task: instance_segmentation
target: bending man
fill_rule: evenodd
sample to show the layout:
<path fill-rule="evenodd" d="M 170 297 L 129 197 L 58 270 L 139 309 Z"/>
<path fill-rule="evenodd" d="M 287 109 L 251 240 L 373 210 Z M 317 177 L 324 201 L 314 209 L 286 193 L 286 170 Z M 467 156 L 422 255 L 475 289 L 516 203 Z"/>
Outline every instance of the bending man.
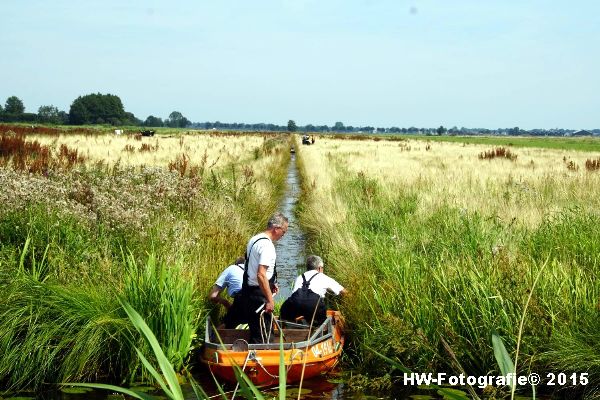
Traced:
<path fill-rule="evenodd" d="M 342 294 L 346 294 L 348 291 L 332 278 L 323 273 L 324 265 L 321 257 L 314 255 L 309 255 L 307 259 L 306 267 L 307 271 L 298 277 L 295 282 L 292 295 L 284 302 L 281 308 L 281 319 L 289 321 L 293 321 L 302 316 L 307 322 L 313 320 L 313 325 L 321 325 L 326 318 L 326 310 L 324 300 L 325 295 L 328 290 L 337 295 Z"/>
<path fill-rule="evenodd" d="M 241 298 L 241 293 L 244 271 L 244 267 L 245 257 L 239 257 L 234 263 L 228 267 L 219 275 L 208 296 L 208 299 L 215 304 L 221 304 L 228 310 L 223 320 L 226 329 L 235 329 L 237 325 L 247 323 L 245 316 L 245 311 L 243 305 L 243 301 Z M 226 299 L 220 296 L 224 289 L 227 289 L 228 295 L 234 299 L 232 304 Z"/>

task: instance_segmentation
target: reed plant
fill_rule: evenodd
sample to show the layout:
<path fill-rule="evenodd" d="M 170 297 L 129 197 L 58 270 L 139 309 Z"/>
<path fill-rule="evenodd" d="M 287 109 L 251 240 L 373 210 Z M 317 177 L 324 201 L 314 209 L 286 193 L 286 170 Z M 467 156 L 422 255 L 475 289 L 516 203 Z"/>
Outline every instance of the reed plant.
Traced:
<path fill-rule="evenodd" d="M 115 304 L 106 293 L 106 289 L 91 285 L 68 287 L 39 281 L 29 274 L 2 271 L 2 284 L 0 343 L 0 380 L 5 388 L 40 388 L 43 383 L 72 379 L 101 379 L 109 375 L 130 375 L 127 366 L 128 340 L 126 340 L 127 322 L 115 313 Z"/>
<path fill-rule="evenodd" d="M 131 323 L 140 333 L 152 350 L 149 354 L 153 355 L 155 363 L 150 362 L 141 349 L 137 347 L 135 349 L 146 370 L 152 377 L 154 381 L 162 390 L 163 394 L 172 400 L 182 400 L 192 397 L 184 396 L 184 391 L 177 375 L 177 370 L 165 353 L 157 337 L 141 315 L 125 300 L 119 300 Z M 251 380 L 239 366 L 233 365 L 234 371 L 238 384 L 232 396 L 232 400 L 238 394 L 248 399 L 261 400 L 265 398 L 258 387 L 253 384 Z M 138 399 L 145 400 L 156 399 L 134 388 L 126 388 L 114 385 L 98 383 L 82 383 L 64 382 L 62 385 L 89 388 L 102 389 L 125 394 Z M 280 400 L 285 400 L 287 391 L 286 386 L 286 369 L 284 359 L 283 340 L 283 332 L 280 332 L 280 344 L 279 381 L 278 396 Z M 204 390 L 188 372 L 186 377 L 197 400 L 207 400 L 217 396 L 208 396 Z M 220 383 L 216 382 L 217 388 L 223 400 L 228 398 Z M 158 370 L 154 365 L 158 364 Z M 300 389 L 298 395 L 300 398 Z"/>
<path fill-rule="evenodd" d="M 557 172 L 553 163 L 544 164 L 540 160 L 550 155 L 541 153 L 536 170 L 527 175 L 518 164 L 504 167 L 518 172 L 521 180 L 531 184 L 536 194 L 518 199 L 521 209 L 536 208 L 537 217 L 521 219 L 506 208 L 506 200 L 502 193 L 504 171 L 493 169 L 475 172 L 460 166 L 470 165 L 472 158 L 457 153 L 452 156 L 453 164 L 439 160 L 440 154 L 448 154 L 437 145 L 429 150 L 413 144 L 411 152 L 400 150 L 397 144 L 360 141 L 361 151 L 356 151 L 354 142 L 322 139 L 318 147 L 300 148 L 299 154 L 305 203 L 299 218 L 309 234 L 309 251 L 323 256 L 329 270 L 350 292 L 350 298 L 339 304 L 352 329 L 351 341 L 358 350 L 352 360 L 355 366 L 370 371 L 380 358 L 371 350 L 401 362 L 413 371 L 485 374 L 498 369 L 489 338 L 492 332 L 498 331 L 510 352 L 515 353 L 525 301 L 532 294 L 522 328 L 519 355 L 519 371 L 550 372 L 558 365 L 572 372 L 583 366 L 577 356 L 595 347 L 590 346 L 600 290 L 597 278 L 600 237 L 594 234 L 600 218 L 586 198 L 573 198 L 573 191 L 584 190 L 578 186 L 594 178 L 581 171 L 575 176 Z M 599 353 L 595 351 L 586 357 L 593 369 Z M 476 181 L 481 179 L 482 174 L 487 197 L 483 196 Z M 533 206 L 540 197 L 549 202 L 540 209 Z M 519 160 L 531 154 L 527 149 L 521 149 Z M 466 148 L 466 155 L 477 154 L 478 149 Z M 553 359 L 558 353 L 564 356 L 559 360 Z M 560 163 L 562 155 L 556 154 L 555 159 Z M 409 163 L 413 168 L 398 168 Z"/>

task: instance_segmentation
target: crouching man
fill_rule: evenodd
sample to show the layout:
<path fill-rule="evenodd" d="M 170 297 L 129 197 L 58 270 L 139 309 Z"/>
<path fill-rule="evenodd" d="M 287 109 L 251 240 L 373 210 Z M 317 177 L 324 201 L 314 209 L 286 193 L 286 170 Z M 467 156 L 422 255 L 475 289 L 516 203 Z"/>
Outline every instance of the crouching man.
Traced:
<path fill-rule="evenodd" d="M 221 304 L 228 310 L 223 320 L 224 327 L 228 329 L 235 329 L 237 325 L 247 323 L 243 301 L 241 298 L 241 293 L 244 271 L 245 257 L 239 257 L 236 261 L 222 272 L 213 286 L 208 296 L 208 300 L 216 304 Z M 233 299 L 232 303 L 220 295 L 226 289 L 229 295 Z"/>
<path fill-rule="evenodd" d="M 307 321 L 313 321 L 313 325 L 321 325 L 326 318 L 326 310 L 324 300 L 326 292 L 330 291 L 336 295 L 344 294 L 348 291 L 332 278 L 323 273 L 324 265 L 321 257 L 314 255 L 309 255 L 307 259 L 306 267 L 307 271 L 298 277 L 295 282 L 292 295 L 283 303 L 280 312 L 281 319 L 294 322 L 298 317 L 303 317 Z"/>

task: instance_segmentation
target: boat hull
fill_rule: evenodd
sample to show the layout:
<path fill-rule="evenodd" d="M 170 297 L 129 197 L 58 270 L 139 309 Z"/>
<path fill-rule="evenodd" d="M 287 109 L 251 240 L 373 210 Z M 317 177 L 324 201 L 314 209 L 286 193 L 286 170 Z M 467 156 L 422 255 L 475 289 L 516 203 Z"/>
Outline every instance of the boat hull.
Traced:
<path fill-rule="evenodd" d="M 321 338 L 286 343 L 285 349 L 281 351 L 275 343 L 264 349 L 257 345 L 246 351 L 235 351 L 228 345 L 214 346 L 205 346 L 202 352 L 201 361 L 206 364 L 213 374 L 221 380 L 236 383 L 235 366 L 239 367 L 256 386 L 265 386 L 277 384 L 279 380 L 279 367 L 282 354 L 286 373 L 286 382 L 290 384 L 326 373 L 332 370 L 337 364 L 343 348 L 344 340 L 341 317 L 338 311 L 329 311 L 330 320 L 329 333 Z"/>

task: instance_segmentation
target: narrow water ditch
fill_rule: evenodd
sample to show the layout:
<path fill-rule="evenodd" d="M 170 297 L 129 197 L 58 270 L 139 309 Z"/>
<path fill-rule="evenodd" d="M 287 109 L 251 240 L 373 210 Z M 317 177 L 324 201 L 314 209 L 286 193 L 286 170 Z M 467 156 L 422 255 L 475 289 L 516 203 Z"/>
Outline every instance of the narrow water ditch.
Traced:
<path fill-rule="evenodd" d="M 289 225 L 287 233 L 275 244 L 277 255 L 277 268 L 280 291 L 276 296 L 275 301 L 280 302 L 291 294 L 291 290 L 299 271 L 303 268 L 306 257 L 306 238 L 295 215 L 295 208 L 301 194 L 298 168 L 296 164 L 296 155 L 292 152 L 286 180 L 286 191 L 283 199 L 280 205 L 279 210 L 289 219 Z"/>
<path fill-rule="evenodd" d="M 301 228 L 296 215 L 296 207 L 301 195 L 300 178 L 296 160 L 296 153 L 292 152 L 288 169 L 285 193 L 278 210 L 282 212 L 289 220 L 289 227 L 286 235 L 276 243 L 278 279 L 280 290 L 274 300 L 280 303 L 290 296 L 296 277 L 304 271 L 307 253 L 306 248 L 307 237 Z M 332 375 L 317 377 L 303 382 L 301 390 L 303 399 L 329 399 L 342 400 L 365 399 L 434 399 L 439 398 L 434 391 L 417 388 L 408 388 L 400 386 L 391 387 L 388 393 L 375 393 L 368 390 L 360 391 L 350 391 L 345 379 L 340 377 L 341 370 Z M 299 385 L 290 385 L 287 398 L 297 398 Z M 345 371 L 344 376 L 348 377 L 349 371 Z"/>
<path fill-rule="evenodd" d="M 295 280 L 299 273 L 304 271 L 306 255 L 306 235 L 302 230 L 295 214 L 295 208 L 301 194 L 300 179 L 296 161 L 296 154 L 292 153 L 287 175 L 285 193 L 279 209 L 289 220 L 289 225 L 287 233 L 282 239 L 276 242 L 278 279 L 280 291 L 275 298 L 275 302 L 281 302 L 289 296 Z M 304 381 L 301 388 L 297 385 L 288 386 L 287 398 L 296 399 L 300 388 L 302 399 L 326 399 L 339 400 L 364 399 L 409 398 L 405 395 L 373 393 L 349 391 L 347 386 L 338 375 L 334 374 L 314 378 Z M 85 399 L 100 400 L 125 398 L 120 395 L 111 394 L 106 391 L 94 390 L 79 394 L 54 391 L 46 394 L 41 398 L 55 400 L 76 400 Z M 221 398 L 209 371 L 201 363 L 194 367 L 196 379 L 208 394 L 214 398 Z M 189 385 L 183 385 L 185 399 L 196 399 L 195 394 Z M 265 397 L 276 397 L 276 387 L 274 392 L 265 391 Z M 225 388 L 227 395 L 231 395 L 233 389 L 226 384 Z"/>

